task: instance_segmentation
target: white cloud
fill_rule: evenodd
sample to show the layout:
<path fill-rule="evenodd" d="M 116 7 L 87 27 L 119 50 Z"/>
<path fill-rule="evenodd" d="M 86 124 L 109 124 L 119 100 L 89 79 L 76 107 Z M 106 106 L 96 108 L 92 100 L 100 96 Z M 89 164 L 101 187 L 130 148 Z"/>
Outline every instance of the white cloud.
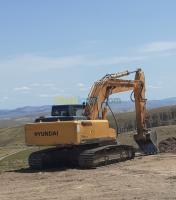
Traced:
<path fill-rule="evenodd" d="M 31 86 L 29 87 L 36 88 L 46 88 L 47 86 L 47 89 L 57 90 L 58 89 L 55 84 L 56 83 L 33 83 L 29 85 Z"/>
<path fill-rule="evenodd" d="M 89 88 L 82 87 L 81 89 L 80 87 L 80 91 L 85 92 L 85 91 L 89 91 Z"/>
<path fill-rule="evenodd" d="M 38 96 L 42 98 L 52 97 L 50 96 L 52 95 L 47 94 L 39 94 Z"/>
<path fill-rule="evenodd" d="M 141 49 L 142 52 L 163 52 L 167 51 L 176 50 L 176 42 L 174 41 L 162 41 L 158 42 L 154 42 L 144 45 Z"/>
<path fill-rule="evenodd" d="M 101 58 L 94 58 L 90 56 L 80 55 L 71 56 L 57 57 L 48 57 L 40 56 L 29 54 L 24 54 L 26 55 L 21 55 L 13 57 L 9 57 L 8 59 L 4 60 L 0 60 L 0 68 L 4 69 L 7 71 L 8 69 L 8 71 L 13 69 L 14 71 L 19 70 L 19 71 L 27 73 L 26 69 L 27 70 L 34 72 L 32 71 L 38 71 L 50 69 L 72 68 L 75 67 L 84 66 L 88 67 L 97 66 L 112 65 L 119 64 L 128 63 L 145 59 L 145 57 L 143 56 L 117 56 Z M 34 82 L 33 86 L 39 86 L 39 84 Z"/>
<path fill-rule="evenodd" d="M 77 86 L 79 87 L 83 87 L 86 86 L 82 83 L 78 83 Z"/>
<path fill-rule="evenodd" d="M 41 94 L 37 95 L 38 97 L 45 98 L 49 98 L 59 96 L 62 94 L 58 93 L 56 94 Z"/>
<path fill-rule="evenodd" d="M 161 89 L 162 87 L 163 86 L 155 85 L 148 85 L 147 88 L 152 89 Z"/>
<path fill-rule="evenodd" d="M 67 91 L 64 89 L 59 89 L 59 92 L 64 93 Z"/>
<path fill-rule="evenodd" d="M 130 63 L 136 61 L 140 61 L 146 59 L 146 57 L 144 56 L 112 56 L 114 57 L 110 57 L 102 59 L 89 60 L 88 63 L 90 65 L 94 65 L 98 66 L 109 65 L 124 64 Z"/>
<path fill-rule="evenodd" d="M 3 96 L 0 100 L 1 103 L 3 103 L 9 99 L 9 97 L 5 96 Z"/>
<path fill-rule="evenodd" d="M 47 87 L 52 87 L 56 85 L 53 83 L 43 83 L 42 86 Z"/>
<path fill-rule="evenodd" d="M 33 87 L 38 87 L 42 85 L 39 83 L 33 83 L 29 85 Z"/>
<path fill-rule="evenodd" d="M 22 86 L 20 87 L 16 87 L 15 86 L 14 91 L 28 91 L 32 88 L 30 88 L 26 86 Z"/>
<path fill-rule="evenodd" d="M 102 42 L 101 40 L 88 40 L 83 42 L 82 41 L 82 46 L 87 48 L 88 46 L 88 48 L 93 47 L 95 47 L 96 44 L 96 47 L 98 43 L 99 45 L 101 41 Z"/>
<path fill-rule="evenodd" d="M 9 71 L 9 70 L 15 73 L 17 70 L 22 72 L 20 73 L 28 73 L 28 71 L 36 72 L 41 72 L 41 70 L 69 68 L 82 67 L 106 66 L 110 65 L 125 64 L 129 64 L 133 62 L 141 62 L 141 60 L 144 60 L 149 58 L 149 56 L 145 54 L 156 52 L 154 53 L 160 52 L 171 53 L 171 50 L 176 50 L 176 42 L 172 41 L 168 42 L 164 41 L 159 42 L 154 42 L 144 45 L 140 48 L 132 50 L 134 54 L 136 51 L 136 55 L 114 56 L 96 57 L 85 55 L 77 55 L 57 57 L 47 56 L 41 56 L 33 54 L 27 54 L 12 56 L 2 60 L 0 60 L 0 68 L 1 68 L 5 71 Z M 41 86 L 39 85 L 43 83 L 35 83 L 31 84 L 32 87 L 36 87 Z M 96 41 L 88 41 L 91 43 L 96 43 Z M 48 86 L 52 84 L 53 83 L 45 83 L 49 85 Z"/>
<path fill-rule="evenodd" d="M 39 56 L 31 54 L 26 54 L 17 56 L 11 57 L 8 58 L 8 59 L 1 61 L 0 62 L 0 67 L 5 68 L 11 68 L 13 69 L 14 67 L 18 69 L 33 69 L 37 70 L 37 69 L 41 70 L 41 69 L 60 68 L 70 67 L 72 66 L 74 67 L 84 63 L 84 57 L 82 56 L 73 56 L 55 57 L 49 57 Z"/>
<path fill-rule="evenodd" d="M 6 100 L 10 99 L 8 98 L 10 97 L 5 96 L 1 99 Z"/>
<path fill-rule="evenodd" d="M 89 88 L 87 87 L 86 86 L 84 83 L 77 83 L 77 87 L 78 86 L 80 91 L 85 92 L 85 91 L 89 91 Z"/>

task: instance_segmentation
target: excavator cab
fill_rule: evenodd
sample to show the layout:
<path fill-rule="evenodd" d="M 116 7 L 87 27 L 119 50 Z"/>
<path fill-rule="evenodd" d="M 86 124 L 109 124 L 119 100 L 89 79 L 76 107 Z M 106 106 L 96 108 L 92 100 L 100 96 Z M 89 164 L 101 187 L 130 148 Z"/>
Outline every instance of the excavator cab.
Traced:
<path fill-rule="evenodd" d="M 71 104 L 69 105 L 53 105 L 52 108 L 51 112 L 51 116 L 47 117 L 40 117 L 36 119 L 35 118 L 35 122 L 47 122 L 64 121 L 82 120 L 84 120 L 88 119 L 84 116 L 83 115 L 83 105 L 79 104 Z"/>
<path fill-rule="evenodd" d="M 51 116 L 83 116 L 83 105 L 75 104 L 71 105 L 73 104 L 69 105 L 56 105 L 52 106 Z"/>

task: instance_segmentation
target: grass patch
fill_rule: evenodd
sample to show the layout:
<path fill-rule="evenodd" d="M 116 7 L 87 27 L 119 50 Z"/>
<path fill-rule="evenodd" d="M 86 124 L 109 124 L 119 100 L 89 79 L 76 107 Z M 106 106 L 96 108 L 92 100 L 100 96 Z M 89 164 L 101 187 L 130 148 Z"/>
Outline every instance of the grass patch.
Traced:
<path fill-rule="evenodd" d="M 31 148 L 29 149 L 23 150 L 19 152 L 9 156 L 0 161 L 0 172 L 12 170 L 23 168 L 27 168 L 28 166 L 28 158 L 30 154 L 34 151 L 36 151 L 36 148 Z"/>
<path fill-rule="evenodd" d="M 0 128 L 0 145 L 1 147 L 10 146 L 16 146 L 18 148 L 20 146 L 25 146 L 24 135 L 25 137 L 24 131 L 24 127 L 22 126 L 18 126 L 20 127 L 4 128 Z"/>

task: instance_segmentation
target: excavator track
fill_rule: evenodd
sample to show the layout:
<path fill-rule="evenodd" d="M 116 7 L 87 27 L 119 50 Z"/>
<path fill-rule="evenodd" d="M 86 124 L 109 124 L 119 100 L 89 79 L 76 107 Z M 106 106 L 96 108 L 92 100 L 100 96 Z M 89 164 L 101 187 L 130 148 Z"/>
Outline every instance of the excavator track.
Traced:
<path fill-rule="evenodd" d="M 69 166 L 72 167 L 76 165 L 77 161 L 76 161 L 78 154 L 78 149 L 77 151 L 67 148 L 49 148 L 51 149 L 46 149 L 35 152 L 30 155 L 28 161 L 30 168 L 38 170 L 40 170 L 48 168 L 63 167 Z"/>
<path fill-rule="evenodd" d="M 120 162 L 127 160 L 133 159 L 135 156 L 135 152 L 133 147 L 132 146 L 124 145 L 110 145 L 106 146 L 93 149 L 83 151 L 80 155 L 79 158 L 79 167 L 82 168 L 95 168 L 99 166 L 109 165 L 110 164 Z"/>
<path fill-rule="evenodd" d="M 42 169 L 47 167 L 47 164 L 45 162 L 47 155 L 51 154 L 50 153 L 50 151 L 48 148 L 47 150 L 43 150 L 35 152 L 34 152 L 31 154 L 30 155 L 28 159 L 28 163 L 30 167 L 30 168 L 35 169 L 37 170 Z"/>
<path fill-rule="evenodd" d="M 32 153 L 29 157 L 29 166 L 33 169 L 40 170 L 53 167 L 55 168 L 60 167 L 82 168 L 83 169 L 95 168 L 101 166 L 123 161 L 133 159 L 135 156 L 135 152 L 133 147 L 132 146 L 124 145 L 108 145 L 104 146 L 88 149 L 82 148 L 76 147 L 78 148 L 61 148 L 63 149 L 55 148 L 47 149 Z"/>

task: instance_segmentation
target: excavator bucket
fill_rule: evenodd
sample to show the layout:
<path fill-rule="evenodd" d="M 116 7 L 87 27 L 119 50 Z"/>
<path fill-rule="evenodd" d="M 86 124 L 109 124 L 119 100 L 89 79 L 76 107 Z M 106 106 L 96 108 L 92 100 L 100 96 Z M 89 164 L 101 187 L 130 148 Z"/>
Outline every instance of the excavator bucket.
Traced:
<path fill-rule="evenodd" d="M 152 154 L 156 154 L 158 153 L 157 142 L 157 135 L 155 131 L 151 131 L 147 133 L 146 133 L 145 137 L 142 137 L 136 134 L 135 136 L 134 134 L 134 139 L 138 145 L 140 149 L 144 154 L 148 155 Z"/>

